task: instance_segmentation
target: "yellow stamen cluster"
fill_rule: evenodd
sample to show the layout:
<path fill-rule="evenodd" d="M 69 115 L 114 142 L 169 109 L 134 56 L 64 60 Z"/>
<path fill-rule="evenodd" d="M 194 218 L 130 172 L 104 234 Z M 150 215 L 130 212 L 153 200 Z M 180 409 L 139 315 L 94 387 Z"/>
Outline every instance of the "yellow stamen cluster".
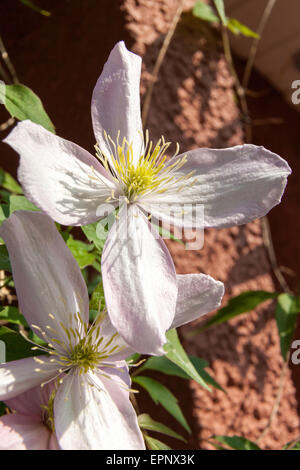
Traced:
<path fill-rule="evenodd" d="M 132 144 L 123 139 L 122 144 L 119 141 L 119 132 L 115 143 L 110 136 L 104 133 L 107 144 L 111 151 L 109 161 L 107 156 L 103 154 L 98 145 L 96 145 L 96 150 L 97 156 L 107 171 L 111 173 L 114 179 L 119 185 L 121 189 L 121 193 L 127 200 L 127 202 L 134 202 L 140 197 L 150 193 L 154 193 L 161 194 L 168 190 L 173 189 L 180 192 L 187 185 L 186 181 L 190 179 L 194 172 L 179 176 L 176 172 L 187 162 L 187 155 L 175 159 L 179 152 L 179 146 L 177 143 L 175 155 L 173 155 L 174 163 L 167 165 L 167 159 L 166 152 L 171 143 L 165 141 L 164 137 L 158 140 L 155 147 L 149 139 L 148 131 L 146 131 L 144 150 L 136 163 L 133 153 Z M 114 199 L 115 195 L 113 194 L 107 200 Z M 189 181 L 189 185 L 195 182 Z"/>
<path fill-rule="evenodd" d="M 90 327 L 83 321 L 78 311 L 73 317 L 73 325 L 77 324 L 79 327 L 66 327 L 63 323 L 59 322 L 59 324 L 65 333 L 67 340 L 64 342 L 58 339 L 58 332 L 52 326 L 47 326 L 47 330 L 55 334 L 56 338 L 50 338 L 48 333 L 43 332 L 36 325 L 32 325 L 32 327 L 39 330 L 48 344 L 48 347 L 37 345 L 34 349 L 40 349 L 52 356 L 50 362 L 60 365 L 59 375 L 74 367 L 78 369 L 80 374 L 84 373 L 104 365 L 101 363 L 112 354 L 123 349 L 118 345 L 113 345 L 114 340 L 119 336 L 117 332 L 109 338 L 104 339 L 101 333 L 101 322 L 105 313 L 99 314 L 95 321 Z M 38 357 L 34 357 L 37 363 L 43 364 L 43 361 Z M 55 315 L 49 314 L 51 320 L 56 320 Z M 35 370 L 43 372 L 40 368 Z M 72 314 L 70 319 L 72 320 Z"/>

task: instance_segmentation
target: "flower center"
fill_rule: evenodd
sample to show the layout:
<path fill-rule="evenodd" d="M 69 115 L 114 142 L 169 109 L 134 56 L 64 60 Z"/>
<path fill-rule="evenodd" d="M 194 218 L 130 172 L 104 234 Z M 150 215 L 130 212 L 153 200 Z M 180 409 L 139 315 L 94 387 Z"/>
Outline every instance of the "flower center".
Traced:
<path fill-rule="evenodd" d="M 90 340 L 92 338 L 88 337 L 82 339 L 75 346 L 71 352 L 67 361 L 66 360 L 67 364 L 71 367 L 79 367 L 81 371 L 86 373 L 89 369 L 93 369 L 99 365 L 103 359 L 107 358 L 109 356 L 102 353 L 98 346 L 98 341 L 96 344 L 92 344 Z"/>
<path fill-rule="evenodd" d="M 115 352 L 120 352 L 123 347 L 118 344 L 118 332 L 114 333 L 111 337 L 105 337 L 101 335 L 102 322 L 105 320 L 106 312 L 100 312 L 93 324 L 89 328 L 87 323 L 83 321 L 81 316 L 78 312 L 73 315 L 73 323 L 79 325 L 76 327 L 67 327 L 60 322 L 58 322 L 63 329 L 66 335 L 66 339 L 64 342 L 60 339 L 49 337 L 49 333 L 42 332 L 40 328 L 35 325 L 30 325 L 40 331 L 47 342 L 47 346 L 35 345 L 34 349 L 40 349 L 51 356 L 50 362 L 58 364 L 60 368 L 58 376 L 76 366 L 81 374 L 99 367 L 109 356 Z M 42 364 L 45 362 L 37 356 L 33 359 L 38 363 Z M 47 326 L 48 331 L 58 334 L 52 326 Z M 53 321 L 57 318 L 52 314 L 48 315 Z M 37 372 L 41 369 L 35 369 Z"/>
<path fill-rule="evenodd" d="M 187 184 L 186 180 L 189 180 L 195 171 L 182 175 L 176 172 L 187 162 L 187 156 L 185 155 L 175 159 L 179 152 L 179 146 L 177 143 L 175 155 L 173 155 L 174 163 L 168 164 L 166 153 L 171 143 L 166 141 L 162 136 L 155 145 L 149 139 L 149 134 L 146 130 L 145 137 L 144 149 L 137 161 L 133 153 L 132 145 L 124 138 L 121 145 L 119 141 L 120 134 L 119 132 L 115 143 L 104 131 L 104 136 L 110 151 L 110 156 L 104 155 L 98 145 L 96 145 L 96 154 L 106 170 L 110 172 L 120 188 L 120 194 L 126 197 L 128 203 L 136 201 L 140 197 L 152 193 L 161 194 L 168 190 L 181 191 Z M 113 191 L 112 194 L 107 200 L 116 199 Z M 190 186 L 195 181 L 189 181 Z"/>
<path fill-rule="evenodd" d="M 126 196 L 129 200 L 133 199 L 136 195 L 143 194 L 147 189 L 151 188 L 154 179 L 156 175 L 155 173 L 155 169 L 145 162 L 136 168 L 130 162 L 126 169 L 126 172 L 121 172 L 123 173 L 121 178 L 125 186 L 124 188 L 124 192 Z"/>

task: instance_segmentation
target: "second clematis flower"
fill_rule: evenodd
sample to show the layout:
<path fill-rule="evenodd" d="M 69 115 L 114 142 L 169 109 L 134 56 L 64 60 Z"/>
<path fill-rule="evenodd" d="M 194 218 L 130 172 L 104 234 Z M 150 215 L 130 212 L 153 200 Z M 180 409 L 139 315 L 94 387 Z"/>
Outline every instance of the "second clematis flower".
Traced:
<path fill-rule="evenodd" d="M 102 259 L 102 272 L 106 302 L 111 322 L 126 342 L 139 353 L 162 354 L 166 331 L 170 328 L 174 319 L 178 289 L 174 264 L 163 240 L 154 234 L 147 216 L 151 214 L 160 221 L 179 227 L 197 228 L 214 227 L 219 228 L 242 224 L 264 215 L 274 206 L 280 202 L 290 171 L 288 164 L 280 157 L 262 147 L 247 145 L 217 150 L 204 148 L 189 151 L 185 154 L 178 154 L 178 148 L 171 159 L 165 158 L 169 143 L 162 138 L 153 146 L 146 131 L 144 139 L 142 128 L 139 90 L 141 66 L 141 58 L 127 50 L 123 42 L 119 42 L 112 50 L 94 90 L 92 100 L 92 118 L 96 142 L 96 158 L 77 145 L 54 135 L 30 121 L 20 122 L 5 140 L 21 155 L 18 175 L 26 196 L 54 220 L 65 225 L 84 225 L 99 220 L 102 206 L 112 211 L 119 206 L 118 218 L 111 229 L 104 247 Z M 194 209 L 200 205 L 204 208 L 204 218 L 197 220 Z M 169 206 L 175 206 L 178 210 L 171 211 Z"/>
<path fill-rule="evenodd" d="M 125 359 L 134 352 L 123 340 L 110 322 L 109 317 L 102 312 L 90 327 L 89 322 L 89 301 L 87 289 L 78 265 L 50 218 L 41 212 L 16 211 L 0 226 L 0 235 L 5 241 L 9 254 L 20 309 L 29 324 L 46 344 L 33 346 L 41 351 L 42 355 L 9 362 L 0 365 L 0 399 L 19 412 L 18 400 L 28 399 L 28 391 L 41 385 L 52 384 L 55 393 L 51 396 L 51 418 L 59 446 L 63 449 L 144 449 L 144 443 L 135 412 L 129 399 L 129 389 L 131 382 Z M 202 274 L 177 276 L 178 296 L 175 315 L 171 327 L 176 328 L 218 307 L 225 291 L 222 283 Z M 4 428 L 0 426 L 0 438 L 3 431 L 8 446 L 14 443 L 8 439 L 9 425 L 13 432 L 16 445 L 43 445 L 49 433 L 39 418 L 39 426 L 44 428 L 40 441 L 31 441 L 27 431 L 35 432 L 38 428 L 29 423 L 26 417 L 3 418 Z M 143 333 L 137 324 L 133 330 L 137 336 Z M 30 425 L 27 430 L 21 427 L 22 423 Z"/>
<path fill-rule="evenodd" d="M 59 446 L 63 449 L 88 450 L 144 449 L 144 441 L 138 425 L 136 413 L 129 399 L 130 378 L 125 360 L 131 352 L 111 324 L 107 316 L 99 315 L 93 325 L 89 327 L 89 301 L 87 289 L 78 265 L 53 223 L 47 216 L 41 213 L 17 211 L 4 222 L 0 229 L 1 237 L 5 240 L 10 257 L 19 306 L 28 323 L 46 344 L 33 346 L 43 354 L 41 355 L 0 364 L 0 399 L 18 410 L 15 405 L 28 390 L 51 383 L 58 386 L 51 404 L 54 417 L 52 421 Z M 11 422 L 13 418 L 5 418 L 6 422 Z"/>
<path fill-rule="evenodd" d="M 43 387 L 35 387 L 12 399 L 6 401 L 6 405 L 15 412 L 0 417 L 0 450 L 59 450 L 59 447 L 54 430 L 53 411 L 53 400 L 55 392 L 55 387 L 52 381 Z"/>

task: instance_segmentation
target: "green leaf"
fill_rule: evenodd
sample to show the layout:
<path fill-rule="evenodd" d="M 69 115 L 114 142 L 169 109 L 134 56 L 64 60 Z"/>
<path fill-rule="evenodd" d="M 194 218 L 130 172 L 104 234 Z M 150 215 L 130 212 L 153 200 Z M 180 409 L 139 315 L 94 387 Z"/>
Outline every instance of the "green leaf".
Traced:
<path fill-rule="evenodd" d="M 50 12 L 46 10 L 42 9 L 34 4 L 29 0 L 20 0 L 21 2 L 22 3 L 34 11 L 38 12 L 39 13 L 44 16 L 48 17 L 51 16 L 51 12 Z"/>
<path fill-rule="evenodd" d="M 75 240 L 71 234 L 69 234 L 69 236 L 67 240 L 67 245 L 71 251 L 77 262 L 80 268 L 82 269 L 93 264 L 95 261 L 95 255 L 89 252 L 94 249 L 94 245 L 88 244 L 78 240 Z"/>
<path fill-rule="evenodd" d="M 206 361 L 200 358 L 192 356 L 189 356 L 190 359 L 197 372 L 202 378 L 205 382 L 226 393 L 227 393 L 210 375 L 206 370 L 205 372 L 205 367 L 208 367 L 209 365 Z"/>
<path fill-rule="evenodd" d="M 99 312 L 97 310 L 91 309 L 89 311 L 89 321 L 92 322 L 95 320 L 98 315 Z"/>
<path fill-rule="evenodd" d="M 140 359 L 141 355 L 139 353 L 135 353 L 133 354 L 127 358 L 126 357 L 126 362 L 129 364 L 134 364 Z"/>
<path fill-rule="evenodd" d="M 39 209 L 24 196 L 16 195 L 11 195 L 9 199 L 9 215 L 18 210 L 37 211 L 39 211 Z"/>
<path fill-rule="evenodd" d="M 0 401 L 0 417 L 6 414 L 6 408 L 7 408 L 5 404 L 6 403 L 4 403 Z"/>
<path fill-rule="evenodd" d="M 164 228 L 152 222 L 152 226 L 157 230 L 159 234 L 162 238 L 171 239 L 185 246 L 185 243 L 181 240 L 176 238 L 171 232 Z"/>
<path fill-rule="evenodd" d="M 138 370 L 139 373 L 145 370 L 153 370 L 161 372 L 167 375 L 176 376 L 183 379 L 190 380 L 190 376 L 175 364 L 169 360 L 166 356 L 155 357 L 153 356 L 148 359 Z M 225 392 L 225 390 L 205 371 L 205 367 L 209 366 L 208 362 L 200 358 L 192 356 L 189 356 L 189 358 L 196 370 L 203 380 L 216 388 Z"/>
<path fill-rule="evenodd" d="M 8 272 L 12 272 L 11 266 L 9 258 L 9 255 L 5 245 L 0 245 L 0 270 L 3 270 Z"/>
<path fill-rule="evenodd" d="M 133 382 L 137 383 L 147 391 L 153 400 L 156 404 L 160 404 L 191 434 L 191 431 L 189 426 L 178 404 L 178 400 L 165 386 L 161 384 L 157 381 L 151 378 L 143 376 L 139 376 L 137 377 L 133 377 Z"/>
<path fill-rule="evenodd" d="M 0 320 L 5 320 L 10 323 L 26 326 L 27 326 L 27 323 L 24 316 L 19 312 L 18 308 L 11 306 L 7 306 L 3 307 L 0 307 Z"/>
<path fill-rule="evenodd" d="M 4 220 L 9 216 L 9 206 L 5 204 L 1 204 L 0 207 L 0 226 Z"/>
<path fill-rule="evenodd" d="M 161 433 L 180 440 L 184 442 L 186 442 L 186 440 L 181 436 L 177 433 L 168 427 L 161 423 L 154 420 L 147 414 L 142 414 L 138 416 L 138 422 L 141 429 L 144 429 L 148 431 L 152 431 Z"/>
<path fill-rule="evenodd" d="M 179 378 L 189 379 L 188 375 L 180 368 L 172 362 L 165 356 L 154 356 L 147 359 L 145 363 L 138 369 L 140 373 L 145 370 L 153 370 L 161 372 L 167 375 L 176 376 L 181 377 Z"/>
<path fill-rule="evenodd" d="M 95 310 L 98 312 L 103 310 L 105 307 L 105 300 L 104 293 L 103 284 L 101 281 L 96 287 L 91 297 L 90 304 L 90 309 Z"/>
<path fill-rule="evenodd" d="M 145 440 L 149 449 L 152 450 L 172 450 L 171 448 L 164 443 L 156 439 L 146 435 L 144 435 Z"/>
<path fill-rule="evenodd" d="M 101 273 L 101 262 L 96 259 L 92 264 L 92 267 L 97 271 L 99 272 L 97 273 Z M 97 259 L 97 254 L 96 257 Z"/>
<path fill-rule="evenodd" d="M 166 333 L 166 335 L 168 342 L 164 347 L 165 351 L 167 352 L 166 357 L 171 361 L 186 372 L 188 376 L 194 380 L 206 389 L 211 391 L 210 387 L 209 387 L 198 373 L 187 355 L 184 350 L 180 342 L 175 328 Z"/>
<path fill-rule="evenodd" d="M 38 336 L 31 330 L 28 331 L 28 336 L 31 341 L 35 343 L 44 347 L 48 347 L 48 344 Z M 41 351 L 39 354 L 43 354 Z"/>
<path fill-rule="evenodd" d="M 102 282 L 102 278 L 100 274 L 95 275 L 92 279 L 87 282 L 88 286 L 88 292 L 91 296 L 92 293 L 100 282 Z"/>
<path fill-rule="evenodd" d="M 0 201 L 3 203 L 4 202 L 8 204 L 9 200 L 9 198 L 11 194 L 10 192 L 4 189 L 0 189 Z"/>
<path fill-rule="evenodd" d="M 5 107 L 12 117 L 14 117 L 21 121 L 28 119 L 37 124 L 39 124 L 49 131 L 55 133 L 55 129 L 43 106 L 41 101 L 37 95 L 29 88 L 20 84 L 15 84 L 11 85 L 5 85 L 0 88 L 0 102 L 3 102 Z"/>
<path fill-rule="evenodd" d="M 207 4 L 201 1 L 198 1 L 194 6 L 192 11 L 194 16 L 199 18 L 205 21 L 218 23 L 220 22 L 219 18 L 215 14 L 213 9 Z"/>
<path fill-rule="evenodd" d="M 228 18 L 227 26 L 230 31 L 234 34 L 236 35 L 241 34 L 244 36 L 248 37 L 259 38 L 259 35 L 248 27 L 244 25 L 237 20 L 233 18 Z"/>
<path fill-rule="evenodd" d="M 213 440 L 214 439 L 223 444 L 225 444 L 233 449 L 238 450 L 261 450 L 259 446 L 253 442 L 243 437 L 237 436 L 213 436 Z"/>
<path fill-rule="evenodd" d="M 282 450 L 300 450 L 300 439 L 298 442 L 292 441 L 289 442 L 283 446 Z M 289 446 L 293 445 L 292 446 L 292 447 Z"/>
<path fill-rule="evenodd" d="M 81 227 L 82 230 L 90 242 L 93 242 L 97 249 L 101 252 L 102 252 L 105 242 L 105 240 L 98 237 L 97 234 L 97 228 L 98 222 L 94 222 L 96 223 L 86 225 Z"/>
<path fill-rule="evenodd" d="M 22 194 L 22 189 L 15 179 L 7 172 L 0 168 L 0 186 L 1 186 L 11 192 L 14 193 L 18 194 Z"/>
<path fill-rule="evenodd" d="M 246 291 L 239 295 L 230 299 L 227 305 L 218 311 L 216 315 L 214 316 L 202 327 L 193 331 L 192 333 L 193 335 L 202 331 L 213 325 L 221 324 L 239 315 L 250 311 L 256 308 L 260 304 L 268 300 L 276 298 L 279 294 L 275 292 L 259 291 Z"/>
<path fill-rule="evenodd" d="M 298 299 L 296 297 L 286 293 L 284 293 L 279 295 L 276 307 L 275 314 L 280 340 L 281 353 L 285 361 L 286 360 L 289 349 L 296 325 L 297 315 L 300 311 Z"/>
<path fill-rule="evenodd" d="M 223 0 L 214 0 L 214 3 L 219 15 L 222 22 L 224 26 L 228 26 L 227 25 L 228 20 L 225 14 L 225 11 L 224 4 Z"/>
<path fill-rule="evenodd" d="M 4 326 L 0 326 L 0 340 L 4 341 L 6 348 L 6 362 L 17 360 L 22 358 L 34 356 L 42 354 L 42 351 L 36 350 L 32 351 L 32 344 L 27 341 L 19 334 L 13 330 Z"/>

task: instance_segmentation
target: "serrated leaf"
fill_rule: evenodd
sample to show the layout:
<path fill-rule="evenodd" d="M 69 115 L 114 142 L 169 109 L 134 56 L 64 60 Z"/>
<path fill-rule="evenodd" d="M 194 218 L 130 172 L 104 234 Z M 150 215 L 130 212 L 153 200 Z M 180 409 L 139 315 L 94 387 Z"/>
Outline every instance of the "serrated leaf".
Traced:
<path fill-rule="evenodd" d="M 40 355 L 43 353 L 38 350 L 32 350 L 32 344 L 24 339 L 20 334 L 11 329 L 4 326 L 0 326 L 0 340 L 5 342 L 6 350 L 6 363 L 11 361 L 33 356 Z"/>
<path fill-rule="evenodd" d="M 200 328 L 193 331 L 193 335 L 206 329 L 211 326 L 223 323 L 239 315 L 253 310 L 260 304 L 268 300 L 276 298 L 279 294 L 275 292 L 259 291 L 247 291 L 229 300 L 227 305 L 219 310 L 204 326 Z"/>
<path fill-rule="evenodd" d="M 152 419 L 150 415 L 146 414 L 142 414 L 138 416 L 138 422 L 141 429 L 144 429 L 148 431 L 152 431 L 164 434 L 175 438 L 180 440 L 184 442 L 186 442 L 186 440 L 181 436 L 177 433 L 168 427 L 163 424 Z"/>
<path fill-rule="evenodd" d="M 39 211 L 39 209 L 24 196 L 18 195 L 11 195 L 9 198 L 9 215 L 18 210 L 37 211 Z"/>
<path fill-rule="evenodd" d="M 219 23 L 220 21 L 217 15 L 215 15 L 214 11 L 211 7 L 211 6 L 201 1 L 198 1 L 194 6 L 192 11 L 194 16 L 208 22 L 214 22 Z"/>
<path fill-rule="evenodd" d="M 297 315 L 300 311 L 298 303 L 298 300 L 295 296 L 285 293 L 279 295 L 276 307 L 275 314 L 280 340 L 281 353 L 285 361 L 290 347 L 291 341 L 295 330 L 297 319 Z"/>
<path fill-rule="evenodd" d="M 0 186 L 13 193 L 20 194 L 22 194 L 22 189 L 21 187 L 13 177 L 7 172 L 0 168 Z"/>
<path fill-rule="evenodd" d="M 162 442 L 157 439 L 151 437 L 146 435 L 144 435 L 145 440 L 149 449 L 152 450 L 172 450 L 169 446 Z"/>
<path fill-rule="evenodd" d="M 39 7 L 35 5 L 32 1 L 28 0 L 20 0 L 21 2 L 22 3 L 34 11 L 37 12 L 42 15 L 47 17 L 51 16 L 51 12 L 50 12 Z"/>
<path fill-rule="evenodd" d="M 259 38 L 259 35 L 248 27 L 241 23 L 237 20 L 233 18 L 228 18 L 227 25 L 228 29 L 235 35 L 242 34 L 243 36 L 255 38 Z"/>
<path fill-rule="evenodd" d="M 16 118 L 21 121 L 29 119 L 33 122 L 42 126 L 50 132 L 55 133 L 55 128 L 47 114 L 39 97 L 29 88 L 20 84 L 15 84 L 11 85 L 5 85 L 0 88 L 0 102 L 2 102 L 11 116 Z"/>
<path fill-rule="evenodd" d="M 221 21 L 222 22 L 224 26 L 226 26 L 228 21 L 225 12 L 224 4 L 223 0 L 214 0 L 214 3 L 220 17 Z"/>
<path fill-rule="evenodd" d="M 4 307 L 0 307 L 0 320 L 5 320 L 10 323 L 26 326 L 28 325 L 26 321 L 24 316 L 19 312 L 18 308 L 17 308 L 13 306 L 6 306 Z"/>
<path fill-rule="evenodd" d="M 172 329 L 165 334 L 169 342 L 164 346 L 166 353 L 167 358 L 178 366 L 186 372 L 188 376 L 194 380 L 206 389 L 210 391 L 212 390 L 210 388 L 198 373 L 183 348 L 181 344 L 177 334 L 176 329 Z"/>
<path fill-rule="evenodd" d="M 191 430 L 178 404 L 178 400 L 177 399 L 168 388 L 161 384 L 157 381 L 149 377 L 142 376 L 133 377 L 133 382 L 137 383 L 142 387 L 148 392 L 150 396 L 156 404 L 160 404 L 191 434 Z"/>
<path fill-rule="evenodd" d="M 233 449 L 238 450 L 261 450 L 259 446 L 253 442 L 243 437 L 237 436 L 213 436 L 213 439 L 223 444 L 225 444 Z"/>
<path fill-rule="evenodd" d="M 83 242 L 79 240 L 75 240 L 71 234 L 69 234 L 69 236 L 67 240 L 67 245 L 71 251 L 77 262 L 81 270 L 88 266 L 92 265 L 95 261 L 95 255 L 89 252 L 94 249 L 94 245 L 88 244 Z"/>

